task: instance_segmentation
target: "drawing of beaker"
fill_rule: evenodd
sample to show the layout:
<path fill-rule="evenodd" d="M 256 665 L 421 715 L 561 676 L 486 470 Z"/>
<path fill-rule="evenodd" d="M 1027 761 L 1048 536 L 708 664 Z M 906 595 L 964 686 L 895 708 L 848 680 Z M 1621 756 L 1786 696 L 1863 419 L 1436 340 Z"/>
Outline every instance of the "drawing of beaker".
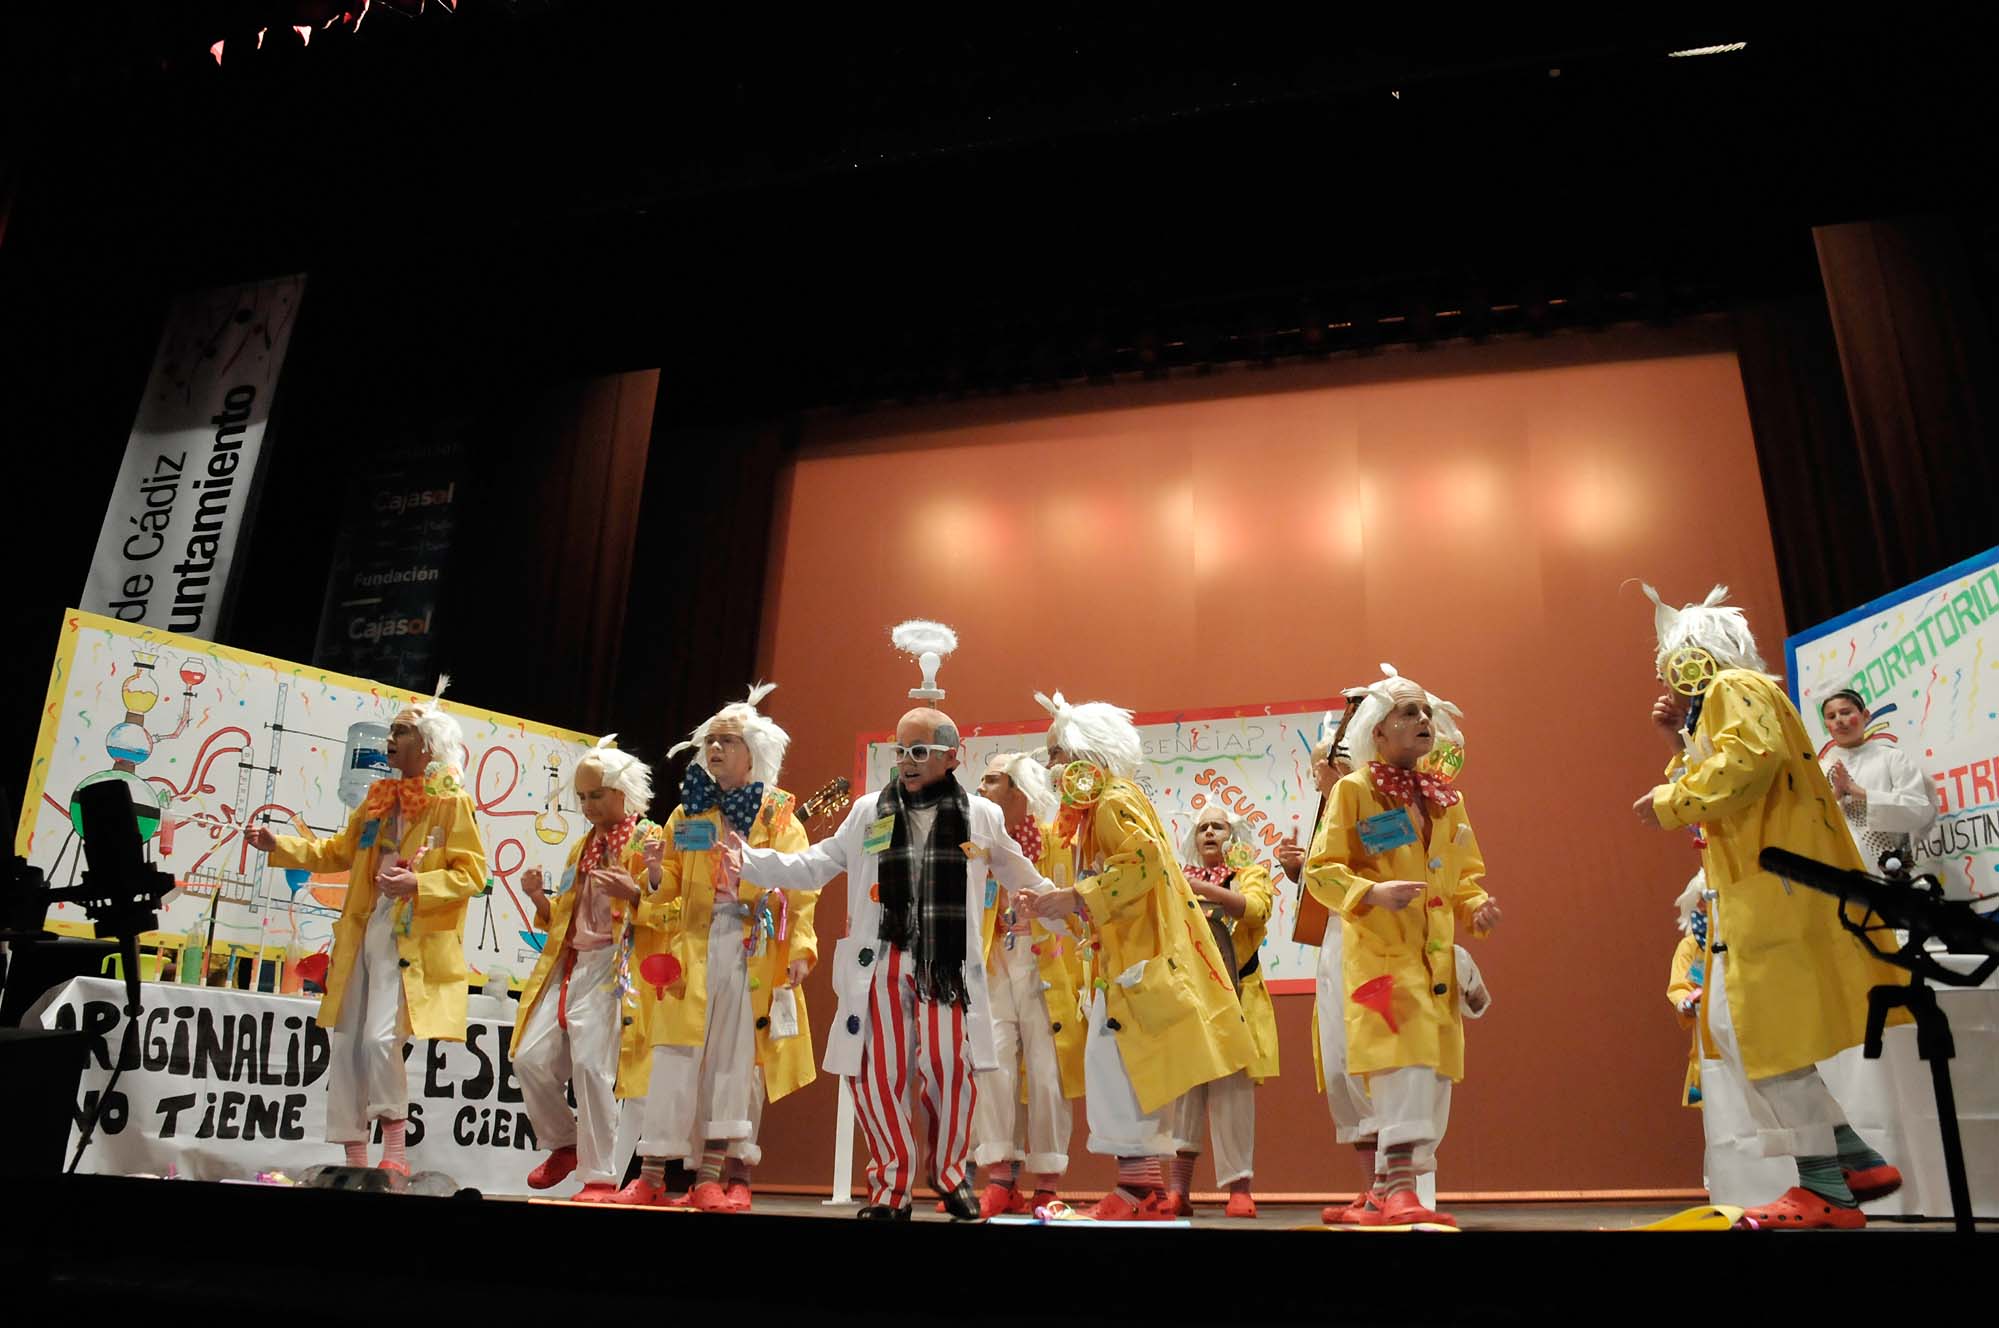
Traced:
<path fill-rule="evenodd" d="M 136 652 L 134 656 L 134 671 L 120 683 L 121 697 L 129 714 L 143 715 L 150 711 L 159 701 L 159 687 L 153 676 L 153 667 L 157 656 L 144 652 Z"/>
<path fill-rule="evenodd" d="M 191 656 L 183 659 L 179 669 L 179 674 L 185 687 L 190 690 L 200 685 L 208 675 L 205 665 L 198 657 Z"/>
<path fill-rule="evenodd" d="M 360 806 L 372 784 L 389 773 L 386 745 L 389 734 L 388 726 L 379 722 L 363 721 L 349 725 L 342 770 L 336 794 L 343 804 L 351 808 Z"/>
<path fill-rule="evenodd" d="M 551 760 L 548 766 L 548 781 L 544 810 L 534 818 L 535 833 L 544 843 L 552 846 L 565 842 L 569 832 L 568 824 L 559 804 L 559 761 Z"/>

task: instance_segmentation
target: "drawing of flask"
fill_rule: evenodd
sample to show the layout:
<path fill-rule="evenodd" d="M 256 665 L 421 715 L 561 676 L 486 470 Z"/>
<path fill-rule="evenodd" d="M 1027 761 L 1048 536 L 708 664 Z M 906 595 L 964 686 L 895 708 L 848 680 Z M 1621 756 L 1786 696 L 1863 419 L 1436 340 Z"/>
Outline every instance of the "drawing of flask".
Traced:
<path fill-rule="evenodd" d="M 121 697 L 129 714 L 143 715 L 149 712 L 159 701 L 159 687 L 152 674 L 157 656 L 146 652 L 136 652 L 134 656 L 134 671 L 121 682 Z"/>
<path fill-rule="evenodd" d="M 553 846 L 565 842 L 569 832 L 567 821 L 559 805 L 559 762 L 552 760 L 548 767 L 549 775 L 544 810 L 534 818 L 534 827 L 537 837 L 546 844 Z"/>
<path fill-rule="evenodd" d="M 389 734 L 388 726 L 378 722 L 365 721 L 352 724 L 348 730 L 342 770 L 336 795 L 349 809 L 360 806 L 373 782 L 389 773 L 386 745 Z"/>

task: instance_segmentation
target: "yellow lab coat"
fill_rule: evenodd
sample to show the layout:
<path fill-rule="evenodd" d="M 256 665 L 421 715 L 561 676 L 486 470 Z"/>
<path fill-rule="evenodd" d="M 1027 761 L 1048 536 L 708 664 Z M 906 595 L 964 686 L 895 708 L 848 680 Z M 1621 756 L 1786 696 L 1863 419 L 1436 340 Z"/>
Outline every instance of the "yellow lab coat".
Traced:
<path fill-rule="evenodd" d="M 1359 826 L 1370 817 L 1397 810 L 1408 816 L 1420 835 L 1420 824 L 1413 811 L 1378 794 L 1365 768 L 1343 777 L 1334 788 L 1306 865 L 1307 889 L 1342 918 L 1342 957 L 1349 1074 L 1360 1075 L 1412 1066 L 1429 1066 L 1456 1082 L 1463 1079 L 1463 1040 L 1454 946 L 1459 927 L 1478 935 L 1471 918 L 1488 897 L 1481 883 L 1485 866 L 1462 799 L 1432 816 L 1430 843 L 1411 842 L 1370 856 L 1364 851 Z M 1425 893 L 1400 911 L 1378 908 L 1363 902 L 1371 887 L 1387 879 L 1426 882 Z M 1379 1011 L 1353 999 L 1354 992 L 1368 982 L 1388 977 L 1395 1028 Z"/>
<path fill-rule="evenodd" d="M 815 917 L 818 892 L 785 891 L 789 912 L 786 940 L 771 940 L 762 955 L 751 958 L 751 998 L 756 1034 L 756 1058 L 764 1077 L 766 1102 L 774 1102 L 814 1081 L 817 1071 L 809 1013 L 803 983 L 793 990 L 799 1026 L 796 1036 L 774 1040 L 770 1034 L 769 1012 L 774 991 L 789 980 L 789 962 L 803 957 L 816 966 L 818 956 Z"/>
<path fill-rule="evenodd" d="M 714 884 L 721 848 L 729 833 L 719 806 L 693 817 L 677 806 L 663 827 L 666 848 L 659 885 L 648 893 L 640 905 L 639 922 L 666 930 L 673 955 L 680 960 L 684 990 L 651 1003 L 647 1017 L 650 1045 L 701 1046 L 705 1042 L 708 946 L 716 898 Z M 799 853 L 810 846 L 807 834 L 795 815 L 796 801 L 787 791 L 768 790 L 745 842 L 752 847 Z M 678 827 L 692 821 L 708 821 L 714 825 L 713 848 L 697 851 L 675 848 Z M 738 901 L 751 907 L 741 933 L 747 939 L 763 893 L 745 882 L 739 885 Z M 763 982 L 763 1018 L 768 1012 L 769 982 Z"/>
<path fill-rule="evenodd" d="M 1095 803 L 1076 827 L 1073 843 L 1079 862 L 1096 868 L 1075 886 L 1097 934 L 1097 985 L 1105 990 L 1107 1015 L 1141 1111 L 1150 1114 L 1199 1084 L 1224 1077 L 1249 1065 L 1254 1049 L 1241 1007 L 1199 903 L 1186 882 L 1167 835 L 1140 787 L 1115 775 L 1106 780 Z"/>
<path fill-rule="evenodd" d="M 1693 1031 L 1697 1021 L 1696 1015 L 1682 1011 L 1681 1004 L 1698 989 L 1703 991 L 1704 1000 L 1706 966 L 1711 960 L 1695 935 L 1689 933 L 1680 940 L 1673 955 L 1666 996 L 1682 1029 Z M 1683 1079 L 1681 1105 L 1698 1108 L 1700 1104 L 1694 1093 L 1699 1088 L 1701 1049 L 1698 1033 L 1691 1038 L 1688 1065 Z M 1692 975 L 1698 967 L 1703 981 L 1695 981 Z"/>
<path fill-rule="evenodd" d="M 1689 745 L 1667 768 L 1668 782 L 1653 789 L 1652 804 L 1661 827 L 1702 826 L 1706 838 L 1704 862 L 1709 887 L 1716 892 L 1709 929 L 1727 942 L 1726 999 L 1748 1078 L 1765 1079 L 1813 1065 L 1863 1041 L 1870 987 L 1905 984 L 1907 975 L 1868 954 L 1859 940 L 1843 929 L 1836 899 L 1761 870 L 1758 855 L 1772 845 L 1842 868 L 1861 869 L 1863 864 L 1798 713 L 1773 678 L 1748 670 L 1724 670 L 1711 683 Z M 1700 1007 L 1703 1042 L 1708 1045 L 1706 1001 Z M 1907 1022 L 1907 1011 L 1897 1011 L 1888 1022 Z"/>
<path fill-rule="evenodd" d="M 434 794 L 421 814 L 405 823 L 395 853 L 410 862 L 419 882 L 413 913 L 397 910 L 396 942 L 403 973 L 407 1033 L 417 1038 L 463 1041 L 466 1027 L 468 970 L 462 941 L 468 901 L 485 887 L 486 857 L 476 823 L 473 800 L 462 789 Z M 317 1020 L 322 1028 L 335 1028 L 342 1009 L 345 990 L 377 900 L 374 878 L 377 864 L 388 845 L 379 841 L 380 822 L 357 807 L 341 835 L 320 839 L 278 835 L 268 859 L 271 866 L 323 873 L 348 871 L 349 883 L 341 915 L 335 924 L 332 955 Z M 435 832 L 441 832 L 440 848 L 428 847 Z"/>
<path fill-rule="evenodd" d="M 1275 902 L 1275 891 L 1271 876 L 1263 866 L 1254 863 L 1236 872 L 1229 887 L 1245 896 L 1245 914 L 1232 921 L 1230 935 L 1238 963 L 1241 984 L 1240 1001 L 1254 1049 L 1248 1069 L 1252 1079 L 1259 1082 L 1279 1074 L 1279 1054 L 1274 1004 L 1266 986 L 1260 960 L 1260 949 Z"/>
<path fill-rule="evenodd" d="M 632 950 L 629 961 L 632 989 L 622 1000 L 619 1061 L 614 1094 L 619 1099 L 644 1097 L 649 1089 L 651 1054 L 644 1023 L 641 968 L 645 958 L 661 951 L 668 941 L 663 929 L 633 923 Z M 560 964 L 578 894 L 574 873 L 594 830 L 578 838 L 569 851 L 565 868 L 573 883 L 550 899 L 550 915 L 541 955 L 522 990 L 509 1054 L 516 1056 L 532 1010 L 547 989 L 560 990 Z M 645 841 L 663 836 L 660 826 L 642 819 L 628 840 L 620 865 L 644 891 L 647 873 L 644 851 Z M 613 945 L 617 945 L 635 905 L 613 899 L 611 906 Z"/>
<path fill-rule="evenodd" d="M 1037 918 L 1025 938 L 1036 958 L 1065 1097 L 1073 1100 L 1084 1095 L 1084 1051 L 1088 1030 L 1088 1014 L 1080 996 L 1083 982 L 1083 952 L 1088 942 L 1058 923 L 1052 928 Z M 1070 881 L 1071 854 L 1060 842 L 1053 825 L 1041 824 L 1042 853 L 1035 863 L 1036 871 L 1062 889 Z M 988 889 L 991 895 L 983 920 L 983 951 L 988 974 L 995 973 L 1004 936 L 997 929 L 998 895 L 996 883 L 988 876 Z M 1020 1100 L 1027 1100 L 1025 1076 L 1020 1078 Z"/>

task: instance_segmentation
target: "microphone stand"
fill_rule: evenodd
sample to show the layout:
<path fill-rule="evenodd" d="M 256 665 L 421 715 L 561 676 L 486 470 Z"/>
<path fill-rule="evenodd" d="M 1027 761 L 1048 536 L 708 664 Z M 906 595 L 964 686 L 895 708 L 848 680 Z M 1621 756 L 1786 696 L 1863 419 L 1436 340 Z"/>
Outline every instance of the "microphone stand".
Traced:
<path fill-rule="evenodd" d="M 1880 862 L 1888 879 L 1807 859 L 1783 849 L 1764 849 L 1759 864 L 1766 870 L 1841 900 L 1840 921 L 1878 958 L 1910 971 L 1907 984 L 1884 984 L 1870 988 L 1863 1054 L 1868 1060 L 1880 1059 L 1886 1017 L 1895 1008 L 1909 1009 L 1916 1027 L 1919 1058 L 1929 1063 L 1956 1232 L 1967 1236 L 1976 1232 L 1950 1066 L 1956 1051 L 1948 1020 L 1928 982 L 1967 987 L 1981 985 L 1999 966 L 1999 928 L 1962 905 L 1945 900 L 1935 876 L 1911 877 L 1907 863 L 1891 851 Z M 1989 955 L 1969 974 L 1960 974 L 1939 964 L 1925 949 L 1925 941 L 1940 928 L 1923 924 L 1945 920 L 1946 911 L 1961 908 L 1968 917 L 1950 917 L 1954 932 L 1972 924 L 1967 918 L 1991 928 L 1991 938 L 1982 942 Z M 1892 951 L 1883 950 L 1869 934 L 1900 923 L 1909 939 Z M 1848 903 L 1866 909 L 1858 920 L 1847 911 Z M 1900 899 L 1880 892 L 1899 892 Z"/>

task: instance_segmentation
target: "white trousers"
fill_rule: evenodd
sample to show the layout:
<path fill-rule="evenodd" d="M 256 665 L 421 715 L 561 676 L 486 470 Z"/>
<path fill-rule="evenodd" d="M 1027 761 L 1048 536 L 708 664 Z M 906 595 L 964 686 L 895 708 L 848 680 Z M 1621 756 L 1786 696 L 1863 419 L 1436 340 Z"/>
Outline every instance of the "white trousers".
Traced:
<path fill-rule="evenodd" d="M 1763 1157 L 1830 1156 L 1836 1152 L 1834 1128 L 1846 1123 L 1846 1114 L 1825 1084 L 1815 1065 L 1768 1078 L 1750 1079 L 1746 1075 L 1726 996 L 1724 981 L 1726 952 L 1714 959 L 1704 994 L 1711 1036 L 1719 1055 L 1734 1070 L 1744 1088 L 1744 1101 Z"/>
<path fill-rule="evenodd" d="M 656 1046 L 639 1151 L 644 1158 L 682 1159 L 689 1167 L 699 1166 L 705 1140 L 732 1141 L 752 1135 L 750 1112 L 751 1082 L 757 1074 L 752 1010 L 749 995 L 747 958 L 742 946 L 742 914 L 739 907 L 718 903 L 708 940 L 706 1029 L 703 1047 Z"/>
<path fill-rule="evenodd" d="M 1369 1074 L 1366 1079 L 1380 1152 L 1377 1156 L 1377 1170 L 1385 1171 L 1386 1150 L 1393 1146 L 1414 1145 L 1413 1158 L 1415 1170 L 1420 1174 L 1436 1171 L 1436 1150 L 1447 1130 L 1453 1086 L 1451 1079 L 1428 1066 L 1412 1066 Z"/>
<path fill-rule="evenodd" d="M 1245 1070 L 1194 1087 L 1169 1107 L 1167 1115 L 1176 1153 L 1199 1154 L 1204 1114 L 1213 1142 L 1213 1164 L 1218 1188 L 1252 1177 L 1255 1118 L 1254 1086 Z"/>
<path fill-rule="evenodd" d="M 1090 1153 L 1118 1157 L 1162 1157 L 1175 1151 L 1165 1117 L 1173 1104 L 1166 1104 L 1149 1115 L 1140 1110 L 1115 1033 L 1106 1028 L 1107 1006 L 1105 993 L 1095 992 L 1090 1009 L 1090 1025 L 1085 1051 L 1085 1091 L 1088 1134 L 1087 1148 Z"/>
<path fill-rule="evenodd" d="M 727 1157 L 741 1161 L 747 1167 L 754 1168 L 762 1161 L 762 1152 L 758 1142 L 764 1109 L 767 1104 L 764 1071 L 759 1067 L 754 1067 L 751 1075 L 748 1117 L 750 1128 L 746 1136 L 728 1141 Z"/>
<path fill-rule="evenodd" d="M 576 1178 L 581 1184 L 618 1182 L 623 1169 L 616 1154 L 618 1115 L 615 1088 L 619 1062 L 622 1008 L 613 984 L 614 946 L 584 952 L 569 951 L 556 964 L 531 1011 L 513 1064 L 539 1144 L 551 1150 L 574 1145 L 577 1152 Z M 576 1106 L 572 1114 L 564 1089 L 571 1084 Z"/>
<path fill-rule="evenodd" d="M 1315 1004 L 1327 1104 L 1335 1126 L 1336 1142 L 1347 1144 L 1360 1142 L 1373 1137 L 1372 1107 L 1364 1078 L 1347 1075 L 1344 979 L 1341 946 L 1340 918 L 1330 918 L 1319 952 L 1315 986 Z"/>
<path fill-rule="evenodd" d="M 1004 948 L 1004 937 L 995 954 L 996 970 L 988 973 L 989 998 L 994 1021 L 998 1069 L 981 1077 L 973 1115 L 974 1161 L 985 1166 L 1008 1161 L 1022 1162 L 1028 1172 L 1059 1175 L 1067 1169 L 1067 1149 L 1073 1127 L 1073 1107 L 1064 1094 L 1049 1010 L 1044 997 L 1038 959 L 1023 936 L 1011 951 Z M 1026 1103 L 1021 1103 L 1021 1066 L 1025 1063 Z"/>
<path fill-rule="evenodd" d="M 369 918 L 363 942 L 348 976 L 336 1026 L 328 1031 L 330 1061 L 327 1074 L 326 1139 L 332 1143 L 366 1142 L 370 1136 L 370 1123 L 376 1119 L 404 1120 L 408 1112 L 409 1095 L 403 1051 L 407 1040 L 405 999 L 390 898 L 384 895 Z"/>

